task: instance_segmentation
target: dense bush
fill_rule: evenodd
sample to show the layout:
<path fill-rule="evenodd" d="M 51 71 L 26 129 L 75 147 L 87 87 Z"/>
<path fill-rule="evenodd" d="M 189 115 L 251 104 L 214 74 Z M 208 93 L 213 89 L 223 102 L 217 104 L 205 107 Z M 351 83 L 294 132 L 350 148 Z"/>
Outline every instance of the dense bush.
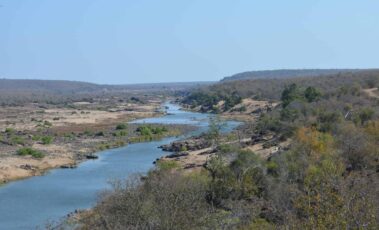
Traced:
<path fill-rule="evenodd" d="M 17 154 L 21 156 L 31 155 L 32 157 L 37 158 L 43 158 L 44 156 L 45 155 L 41 152 L 28 147 L 24 147 L 26 148 L 22 148 L 17 151 Z"/>
<path fill-rule="evenodd" d="M 122 130 L 127 129 L 127 124 L 121 123 L 123 124 L 118 124 L 116 127 L 117 130 Z"/>
<path fill-rule="evenodd" d="M 54 139 L 54 137 L 50 136 L 43 136 L 41 139 L 42 144 L 47 145 L 52 143 Z"/>

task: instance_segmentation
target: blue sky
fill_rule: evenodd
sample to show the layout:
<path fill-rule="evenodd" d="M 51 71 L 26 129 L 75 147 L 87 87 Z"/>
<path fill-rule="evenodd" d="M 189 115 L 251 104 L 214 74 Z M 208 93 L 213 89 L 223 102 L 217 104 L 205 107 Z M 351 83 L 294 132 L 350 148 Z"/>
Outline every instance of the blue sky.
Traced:
<path fill-rule="evenodd" d="M 379 0 L 290 0 L 286 1 L 270 0 L 149 0 L 0 0 L 0 78 L 28 78 L 78 80 L 100 83 L 115 84 L 154 82 L 174 82 L 218 80 L 225 76 L 244 71 L 286 68 L 379 68 Z"/>

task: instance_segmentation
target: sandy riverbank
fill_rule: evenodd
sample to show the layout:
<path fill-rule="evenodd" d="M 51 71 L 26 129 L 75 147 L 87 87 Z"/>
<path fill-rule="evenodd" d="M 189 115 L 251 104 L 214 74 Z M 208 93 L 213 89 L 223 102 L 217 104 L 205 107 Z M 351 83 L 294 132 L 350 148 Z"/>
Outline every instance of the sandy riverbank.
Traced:
<path fill-rule="evenodd" d="M 45 172 L 50 169 L 62 167 L 73 167 L 80 162 L 87 159 L 87 155 L 109 148 L 119 147 L 128 143 L 128 138 L 134 135 L 134 126 L 129 127 L 129 130 L 122 131 L 128 134 L 126 136 L 117 137 L 118 132 L 115 128 L 118 124 L 122 124 L 137 119 L 159 116 L 163 115 L 160 109 L 162 103 L 159 101 L 146 104 L 120 104 L 112 108 L 105 110 L 100 110 L 93 108 L 97 105 L 79 104 L 80 107 L 72 108 L 52 108 L 42 109 L 36 105 L 32 105 L 20 107 L 4 107 L 0 108 L 0 131 L 2 131 L 0 137 L 0 183 L 4 183 L 33 176 L 41 175 Z M 29 156 L 19 156 L 17 153 L 18 149 L 28 147 L 43 152 L 45 156 L 40 159 Z M 42 144 L 40 140 L 35 140 L 35 136 L 50 135 L 55 139 L 52 144 Z M 11 142 L 13 139 L 18 141 L 15 143 Z M 44 126 L 44 124 L 49 124 L 49 126 Z M 11 134 L 9 130 L 13 130 Z"/>

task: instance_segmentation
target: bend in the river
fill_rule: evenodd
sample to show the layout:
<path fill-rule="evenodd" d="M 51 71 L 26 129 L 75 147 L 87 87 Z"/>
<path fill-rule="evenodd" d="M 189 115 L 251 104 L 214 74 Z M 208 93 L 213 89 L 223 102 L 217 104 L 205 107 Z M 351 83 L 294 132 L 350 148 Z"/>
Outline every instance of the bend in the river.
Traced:
<path fill-rule="evenodd" d="M 9 183 L 0 188 L 0 229 L 8 230 L 17 229 L 32 229 L 38 226 L 43 227 L 49 221 L 56 221 L 63 217 L 67 214 L 77 209 L 84 209 L 92 207 L 96 202 L 98 193 L 103 190 L 109 188 L 109 180 L 124 179 L 129 175 L 136 173 L 145 173 L 153 167 L 152 161 L 166 154 L 156 147 L 185 137 L 186 136 L 175 137 L 167 138 L 157 141 L 138 143 L 115 149 L 100 152 L 99 159 L 84 162 L 74 169 L 58 169 L 52 170 L 43 176 L 35 177 Z M 196 131 L 186 135 L 195 135 L 207 130 L 209 115 L 205 114 L 182 111 L 179 106 L 172 104 L 165 104 L 168 115 L 162 117 L 142 119 L 134 121 L 133 123 L 187 124 L 198 127 Z M 235 128 L 240 123 L 232 121 L 228 121 L 223 131 L 228 132 Z"/>

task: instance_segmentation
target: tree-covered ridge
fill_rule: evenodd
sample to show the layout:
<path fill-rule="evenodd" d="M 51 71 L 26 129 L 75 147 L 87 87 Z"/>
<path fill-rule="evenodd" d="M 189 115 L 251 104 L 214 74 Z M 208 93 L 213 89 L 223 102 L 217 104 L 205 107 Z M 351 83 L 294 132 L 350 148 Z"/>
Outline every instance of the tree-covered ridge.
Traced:
<path fill-rule="evenodd" d="M 236 74 L 229 77 L 225 77 L 222 81 L 244 80 L 263 79 L 278 79 L 298 77 L 314 77 L 324 75 L 328 75 L 342 73 L 364 71 L 357 69 L 282 69 L 278 70 L 271 70 L 253 71 L 249 71 Z"/>
<path fill-rule="evenodd" d="M 379 86 L 379 71 L 375 70 L 369 71 L 349 72 L 317 77 L 301 77 L 286 79 L 267 79 L 247 80 L 223 82 L 202 88 L 189 94 L 182 102 L 195 106 L 201 105 L 208 108 L 211 103 L 216 104 L 220 101 L 233 95 L 237 95 L 242 98 L 253 98 L 259 100 L 280 100 L 281 94 L 285 87 L 287 87 L 292 84 L 296 84 L 302 88 L 313 87 L 318 89 L 326 97 L 338 94 L 344 94 L 348 91 L 358 91 L 363 88 L 373 88 Z"/>

